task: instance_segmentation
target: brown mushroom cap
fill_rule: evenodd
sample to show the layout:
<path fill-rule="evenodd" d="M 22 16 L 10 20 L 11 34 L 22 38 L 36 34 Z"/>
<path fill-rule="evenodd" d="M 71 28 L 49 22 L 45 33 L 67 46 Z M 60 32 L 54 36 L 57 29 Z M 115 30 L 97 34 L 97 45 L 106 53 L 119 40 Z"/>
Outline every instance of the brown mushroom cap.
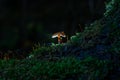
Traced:
<path fill-rule="evenodd" d="M 66 37 L 65 33 L 62 31 L 63 32 L 58 32 L 52 35 L 52 38 L 55 38 L 59 36 L 62 37 Z"/>

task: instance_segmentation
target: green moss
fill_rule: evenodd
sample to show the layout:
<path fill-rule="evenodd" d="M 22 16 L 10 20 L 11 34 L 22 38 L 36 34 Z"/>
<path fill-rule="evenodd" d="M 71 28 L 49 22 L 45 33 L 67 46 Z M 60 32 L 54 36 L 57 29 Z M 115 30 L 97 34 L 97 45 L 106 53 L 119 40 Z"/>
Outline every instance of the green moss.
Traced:
<path fill-rule="evenodd" d="M 106 17 L 110 15 L 114 14 L 115 11 L 119 8 L 120 8 L 120 0 L 110 0 L 110 1 L 106 3 L 106 12 L 104 14 Z"/>
<path fill-rule="evenodd" d="M 83 48 L 88 48 L 94 46 L 94 45 L 96 42 L 94 40 L 101 32 L 103 28 L 102 24 L 101 26 L 99 19 L 98 21 L 96 21 L 89 26 L 90 27 L 85 27 L 85 30 L 84 31 L 80 33 L 76 33 L 76 35 L 71 37 L 70 42 L 72 43 L 70 44 L 77 45 L 78 45 Z"/>
<path fill-rule="evenodd" d="M 57 61 L 57 62 L 48 61 L 34 60 L 23 60 L 19 61 L 21 60 L 15 61 L 17 60 L 12 60 L 8 61 L 0 60 L 1 65 L 0 68 L 1 73 L 0 73 L 2 76 L 0 78 L 2 79 L 6 78 L 7 79 L 11 79 L 15 80 L 20 79 L 30 80 L 37 79 L 41 79 L 43 80 L 50 79 L 48 80 L 53 79 L 57 79 L 59 80 L 67 78 L 68 76 L 72 76 L 72 75 L 76 76 L 76 79 L 82 79 L 81 75 L 85 75 L 89 74 L 88 77 L 90 80 L 95 79 L 99 77 L 99 78 L 103 79 L 106 75 L 109 69 L 110 68 L 107 68 L 109 63 L 110 62 L 106 61 L 99 60 L 95 58 L 91 57 L 87 57 L 83 60 L 79 60 L 73 57 L 69 57 L 65 58 L 63 57 L 62 59 Z M 104 73 L 104 69 L 108 69 L 105 71 Z M 5 66 L 4 67 L 4 68 L 1 67 Z"/>

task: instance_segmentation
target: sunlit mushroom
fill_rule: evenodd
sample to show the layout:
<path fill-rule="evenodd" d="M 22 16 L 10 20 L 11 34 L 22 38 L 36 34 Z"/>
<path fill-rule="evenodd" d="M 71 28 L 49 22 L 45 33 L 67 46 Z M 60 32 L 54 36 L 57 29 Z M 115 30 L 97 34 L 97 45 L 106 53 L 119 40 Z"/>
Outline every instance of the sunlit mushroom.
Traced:
<path fill-rule="evenodd" d="M 52 38 L 56 38 L 57 37 L 58 38 L 58 42 L 59 44 L 62 43 L 62 37 L 66 37 L 65 33 L 62 31 L 63 32 L 58 32 L 52 35 Z"/>

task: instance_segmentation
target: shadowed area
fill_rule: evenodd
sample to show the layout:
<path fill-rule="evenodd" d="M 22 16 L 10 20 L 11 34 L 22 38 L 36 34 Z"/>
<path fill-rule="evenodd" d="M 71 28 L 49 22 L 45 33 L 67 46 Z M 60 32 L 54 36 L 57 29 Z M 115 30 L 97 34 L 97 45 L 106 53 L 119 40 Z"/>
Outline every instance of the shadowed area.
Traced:
<path fill-rule="evenodd" d="M 0 12 L 1 10 L 0 17 L 0 22 L 1 20 L 0 29 L 0 38 L 1 36 L 0 43 L 0 48 L 9 49 L 21 48 L 23 47 L 24 48 L 29 47 L 36 43 L 50 43 L 51 41 L 50 37 L 53 34 L 60 31 L 65 31 L 65 32 L 68 36 L 69 37 L 73 35 L 77 32 L 84 30 L 84 26 L 87 24 L 88 25 L 95 20 L 100 18 L 103 14 L 105 9 L 104 5 L 104 0 L 56 0 L 48 1 L 50 0 L 33 0 L 35 1 L 29 0 L 0 0 Z"/>

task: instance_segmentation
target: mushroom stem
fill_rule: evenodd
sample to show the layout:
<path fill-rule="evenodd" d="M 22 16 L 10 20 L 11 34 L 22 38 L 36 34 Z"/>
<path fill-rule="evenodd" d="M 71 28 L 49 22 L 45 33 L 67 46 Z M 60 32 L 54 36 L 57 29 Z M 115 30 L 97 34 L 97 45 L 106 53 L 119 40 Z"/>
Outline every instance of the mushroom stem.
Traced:
<path fill-rule="evenodd" d="M 61 38 L 59 33 L 58 35 L 58 44 L 62 43 L 61 42 Z"/>

